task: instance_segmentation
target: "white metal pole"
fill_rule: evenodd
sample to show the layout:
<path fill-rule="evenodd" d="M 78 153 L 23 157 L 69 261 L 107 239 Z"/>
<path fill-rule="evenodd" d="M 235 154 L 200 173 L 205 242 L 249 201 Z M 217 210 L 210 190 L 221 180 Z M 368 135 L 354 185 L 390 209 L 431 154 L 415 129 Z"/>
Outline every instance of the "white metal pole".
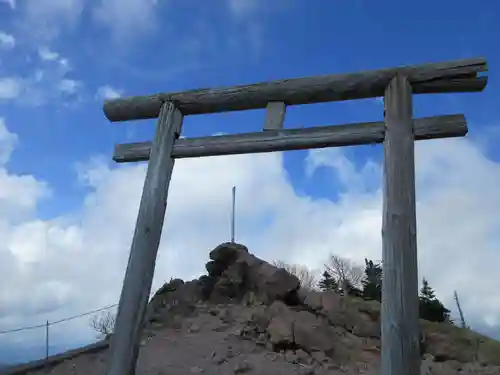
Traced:
<path fill-rule="evenodd" d="M 232 204 L 231 223 L 231 242 L 234 243 L 235 241 L 235 202 L 236 192 L 236 188 L 237 187 L 233 186 L 232 191 Z"/>

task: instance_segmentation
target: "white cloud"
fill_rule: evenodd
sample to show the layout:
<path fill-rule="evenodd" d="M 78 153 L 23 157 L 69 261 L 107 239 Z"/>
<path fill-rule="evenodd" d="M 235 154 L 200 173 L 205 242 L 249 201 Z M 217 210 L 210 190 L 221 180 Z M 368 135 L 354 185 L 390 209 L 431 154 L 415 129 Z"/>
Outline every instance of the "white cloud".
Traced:
<path fill-rule="evenodd" d="M 4 118 L 0 118 L 0 232 L 2 232 L 12 224 L 31 215 L 34 211 L 39 200 L 50 196 L 50 191 L 46 183 L 38 181 L 32 176 L 28 175 L 20 175 L 10 174 L 5 166 L 8 162 L 14 149 L 18 142 L 18 136 L 7 129 Z M 0 258 L 2 258 L 3 252 L 0 246 Z"/>
<path fill-rule="evenodd" d="M 68 73 L 71 69 L 68 59 L 64 57 L 59 53 L 50 49 L 46 46 L 42 46 L 38 48 L 38 56 L 43 62 L 54 63 L 58 66 L 52 69 L 58 69 L 61 75 Z"/>
<path fill-rule="evenodd" d="M 96 98 L 102 100 L 112 99 L 119 98 L 122 94 L 122 90 L 119 90 L 109 85 L 105 85 L 100 87 L 99 87 L 96 94 Z"/>
<path fill-rule="evenodd" d="M 2 31 L 0 31 L 0 48 L 8 49 L 12 49 L 15 45 L 16 41 L 13 35 L 7 33 Z"/>
<path fill-rule="evenodd" d="M 152 30 L 156 25 L 156 16 L 160 2 L 159 0 L 100 0 L 93 9 L 94 20 L 110 30 L 114 39 L 119 40 L 126 37 L 136 36 L 140 33 Z"/>
<path fill-rule="evenodd" d="M 293 5 L 294 0 L 277 0 L 270 2 L 262 0 L 225 0 L 227 8 L 232 16 L 238 19 L 258 18 L 269 14 L 270 12 L 283 10 Z"/>
<path fill-rule="evenodd" d="M 365 163 L 361 171 L 357 171 L 355 166 L 346 155 L 341 148 L 333 148 L 326 150 L 314 150 L 309 153 L 306 166 L 306 175 L 310 178 L 319 167 L 329 167 L 338 176 L 339 188 L 345 188 L 352 192 L 354 191 L 358 192 L 364 190 L 366 181 L 379 178 L 380 170 L 379 166 L 374 162 L 369 160 Z"/>
<path fill-rule="evenodd" d="M 237 50 L 241 50 L 241 46 L 243 45 L 252 52 L 252 58 L 259 59 L 265 43 L 267 24 L 270 15 L 276 12 L 280 12 L 292 5 L 293 0 L 276 0 L 272 1 L 254 0 L 225 0 L 226 5 L 229 12 L 230 18 L 236 31 L 227 37 L 228 42 L 232 49 Z"/>
<path fill-rule="evenodd" d="M 10 132 L 7 128 L 5 124 L 5 120 L 0 117 L 0 165 L 3 165 L 8 162 L 16 144 L 17 144 L 18 138 L 16 134 Z"/>
<path fill-rule="evenodd" d="M 247 15 L 254 12 L 262 5 L 260 0 L 227 0 L 227 4 L 230 12 L 236 16 L 242 16 Z"/>
<path fill-rule="evenodd" d="M 13 99 L 17 98 L 22 92 L 24 88 L 25 84 L 22 78 L 18 77 L 0 77 L 0 100 L 4 100 Z"/>
<path fill-rule="evenodd" d="M 343 193 L 338 200 L 317 199 L 296 193 L 291 185 L 280 153 L 177 160 L 170 191 L 165 224 L 158 258 L 153 291 L 171 276 L 187 278 L 197 277 L 202 273 L 211 248 L 228 239 L 232 186 L 237 185 L 237 240 L 247 244 L 252 252 L 269 261 L 277 259 L 304 264 L 312 268 L 319 268 L 330 251 L 362 263 L 364 258 L 381 259 L 381 191 L 366 188 L 380 173 L 380 166 L 370 164 L 358 167 L 339 149 L 312 152 L 308 160 L 310 171 L 322 166 L 323 173 L 335 173 L 345 185 Z M 0 286 L 0 327 L 5 328 L 57 319 L 114 303 L 118 300 L 126 265 L 145 175 L 145 163 L 111 168 L 103 159 L 94 159 L 78 166 L 78 176 L 90 191 L 83 202 L 81 210 L 50 220 L 40 220 L 33 212 L 38 201 L 47 196 L 47 186 L 32 177 L 9 175 L 5 169 L 0 175 L 0 268 L 4 281 Z M 500 264 L 497 250 L 500 237 L 499 196 L 496 189 L 500 184 L 500 163 L 487 159 L 479 148 L 468 139 L 417 142 L 417 180 L 419 256 L 420 273 L 427 278 L 448 307 L 453 308 L 453 289 L 458 290 L 467 320 L 472 325 L 496 324 L 494 317 L 500 315 L 500 300 L 488 292 L 487 285 L 495 285 Z M 54 334 L 54 340 L 94 339 L 86 319 L 76 319 Z M 24 211 L 14 222 L 10 213 Z M 26 333 L 19 337 L 26 341 L 31 333 Z"/>
<path fill-rule="evenodd" d="M 38 49 L 38 54 L 41 60 L 47 64 L 43 65 L 35 74 L 34 84 L 35 82 L 41 91 L 55 89 L 55 96 L 59 93 L 70 94 L 76 93 L 83 85 L 80 81 L 66 77 L 71 70 L 71 69 L 68 59 L 62 56 L 59 52 L 51 50 L 47 47 L 43 46 Z"/>
<path fill-rule="evenodd" d="M 18 25 L 21 31 L 32 39 L 40 41 L 51 41 L 69 31 L 70 32 L 76 29 L 84 19 L 83 15 L 85 11 L 91 11 L 92 20 L 110 30 L 113 38 L 117 40 L 122 37 L 128 37 L 136 35 L 140 32 L 148 31 L 155 27 L 157 10 L 160 4 L 160 0 L 94 0 L 90 1 L 78 0 L 46 0 L 42 1 L 26 1 L 18 17 Z"/>
<path fill-rule="evenodd" d="M 49 61 L 59 61 L 60 55 L 58 52 L 52 51 L 49 48 L 45 47 L 40 47 L 38 50 L 39 56 L 42 60 Z"/>
<path fill-rule="evenodd" d="M 71 30 L 78 24 L 81 15 L 84 9 L 84 0 L 45 0 L 43 1 L 26 1 L 23 10 L 24 12 L 21 21 L 21 27 L 33 37 L 49 40 L 53 39 L 59 36 L 62 30 Z"/>
<path fill-rule="evenodd" d="M 59 83 L 58 87 L 61 92 L 64 93 L 68 94 L 72 94 L 76 93 L 78 89 L 82 86 L 82 83 L 78 81 L 70 79 L 62 79 Z"/>
<path fill-rule="evenodd" d="M 82 82 L 71 77 L 72 70 L 69 61 L 58 52 L 52 50 L 43 46 L 37 49 L 38 55 L 40 61 L 36 68 L 32 73 L 22 77 L 0 77 L 0 100 L 15 100 L 17 104 L 38 106 L 52 100 L 68 99 L 68 93 L 73 97 L 82 90 L 83 86 Z"/>
<path fill-rule="evenodd" d="M 16 8 L 16 0 L 0 0 L 0 3 L 6 3 L 12 10 Z"/>

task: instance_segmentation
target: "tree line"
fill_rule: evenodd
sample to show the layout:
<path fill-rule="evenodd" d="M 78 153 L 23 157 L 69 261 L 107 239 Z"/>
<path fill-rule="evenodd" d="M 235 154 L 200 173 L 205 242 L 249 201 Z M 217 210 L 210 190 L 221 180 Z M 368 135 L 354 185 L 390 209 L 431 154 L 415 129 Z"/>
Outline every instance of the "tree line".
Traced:
<path fill-rule="evenodd" d="M 289 265 L 283 262 L 273 262 L 276 266 L 287 269 L 287 271 L 297 276 L 301 282 L 301 287 L 308 289 L 318 289 L 322 291 L 334 291 L 369 300 L 373 300 L 381 302 L 382 294 L 383 267 L 381 262 L 375 262 L 365 258 L 365 268 L 361 267 L 353 263 L 348 259 L 334 255 L 330 255 L 328 260 L 324 267 L 321 278 L 317 281 L 312 272 L 305 267 L 297 265 Z M 420 318 L 430 321 L 437 322 L 451 322 L 450 312 L 436 296 L 434 291 L 425 278 L 423 278 L 419 296 L 419 308 Z"/>

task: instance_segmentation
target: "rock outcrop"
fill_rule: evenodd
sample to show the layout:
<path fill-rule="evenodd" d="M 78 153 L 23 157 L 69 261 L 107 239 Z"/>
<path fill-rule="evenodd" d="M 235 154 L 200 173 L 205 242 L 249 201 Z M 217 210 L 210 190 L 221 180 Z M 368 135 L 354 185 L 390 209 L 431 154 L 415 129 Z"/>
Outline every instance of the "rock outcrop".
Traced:
<path fill-rule="evenodd" d="M 343 296 L 336 293 L 305 290 L 301 289 L 297 278 L 284 270 L 273 266 L 249 253 L 245 246 L 226 242 L 210 252 L 210 260 L 206 265 L 207 274 L 195 280 L 185 282 L 174 278 L 158 290 L 149 304 L 136 375 L 238 374 L 281 375 L 295 374 L 306 375 L 345 375 L 364 374 L 379 375 L 380 339 L 380 306 L 378 302 Z M 500 375 L 500 343 L 464 329 L 448 324 L 422 321 L 422 375 L 478 374 L 476 375 Z M 105 375 L 106 346 L 101 351 L 78 355 L 36 371 L 14 372 L 10 375 L 48 373 L 55 375 Z"/>
<path fill-rule="evenodd" d="M 344 297 L 337 293 L 302 290 L 297 277 L 252 255 L 244 245 L 225 242 L 210 252 L 210 260 L 206 265 L 207 274 L 194 281 L 172 280 L 159 290 L 150 303 L 149 324 L 179 324 L 178 316 L 195 316 L 199 305 L 218 306 L 221 310 L 214 314 L 228 321 L 228 314 L 235 311 L 236 306 L 245 311 L 239 336 L 273 352 L 286 353 L 290 356 L 305 359 L 308 364 L 328 362 L 343 366 L 354 363 L 362 363 L 369 367 L 378 367 L 380 348 L 380 304 L 375 301 L 366 301 L 358 298 Z M 470 331 L 461 329 L 450 324 L 439 324 L 422 321 L 422 354 L 425 363 L 431 362 L 437 366 L 451 366 L 455 371 L 470 363 L 500 366 L 500 344 Z"/>

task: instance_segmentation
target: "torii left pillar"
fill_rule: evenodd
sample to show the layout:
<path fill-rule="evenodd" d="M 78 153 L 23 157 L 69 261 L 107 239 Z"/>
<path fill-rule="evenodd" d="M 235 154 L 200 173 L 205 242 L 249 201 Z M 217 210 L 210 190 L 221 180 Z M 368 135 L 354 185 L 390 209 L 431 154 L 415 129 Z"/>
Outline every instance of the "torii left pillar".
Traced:
<path fill-rule="evenodd" d="M 152 146 L 135 229 L 116 320 L 115 331 L 112 337 L 106 373 L 108 375 L 134 375 L 143 327 L 143 323 L 147 308 L 166 209 L 168 191 L 174 165 L 174 160 L 171 156 L 174 142 L 179 137 L 183 120 L 183 115 L 175 106 L 173 102 L 165 102 L 161 109 Z"/>

